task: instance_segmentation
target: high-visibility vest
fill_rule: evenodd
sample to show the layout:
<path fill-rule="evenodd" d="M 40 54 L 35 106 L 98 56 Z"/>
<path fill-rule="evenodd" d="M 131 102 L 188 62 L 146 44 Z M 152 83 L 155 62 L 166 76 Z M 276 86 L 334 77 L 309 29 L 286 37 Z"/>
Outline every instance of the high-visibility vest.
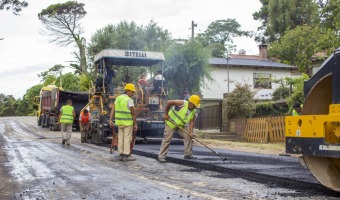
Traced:
<path fill-rule="evenodd" d="M 61 110 L 62 112 L 61 116 L 60 123 L 73 123 L 74 116 L 73 115 L 73 110 L 74 110 L 73 106 L 67 105 L 63 106 L 62 106 Z"/>
<path fill-rule="evenodd" d="M 299 113 L 294 109 L 293 108 L 292 115 L 293 116 L 299 116 Z"/>
<path fill-rule="evenodd" d="M 188 123 L 194 116 L 196 112 L 196 109 L 194 109 L 190 111 L 188 107 L 189 103 L 187 100 L 184 104 L 179 111 L 176 111 L 174 107 L 169 111 L 169 118 L 173 121 L 178 125 L 181 127 Z M 168 121 L 166 121 L 167 124 L 170 128 L 175 129 L 176 127 L 175 125 Z M 191 114 L 187 114 L 188 110 L 190 113 Z"/>
<path fill-rule="evenodd" d="M 133 124 L 133 120 L 130 108 L 128 108 L 128 102 L 131 98 L 129 96 L 125 95 L 121 95 L 117 97 L 115 101 L 115 123 L 116 125 L 125 126 L 132 126 Z"/>
<path fill-rule="evenodd" d="M 86 117 L 82 111 L 81 116 L 81 122 L 85 124 L 89 121 L 90 115 L 90 113 L 87 113 Z"/>

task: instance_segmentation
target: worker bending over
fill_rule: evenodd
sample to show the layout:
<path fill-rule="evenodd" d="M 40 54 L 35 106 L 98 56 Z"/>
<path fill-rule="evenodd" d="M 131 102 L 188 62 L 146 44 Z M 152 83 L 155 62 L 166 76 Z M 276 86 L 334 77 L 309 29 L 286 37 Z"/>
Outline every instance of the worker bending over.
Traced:
<path fill-rule="evenodd" d="M 115 123 L 118 127 L 118 151 L 121 161 L 132 161 L 136 159 L 131 157 L 131 150 L 130 148 L 133 137 L 133 132 L 137 131 L 136 115 L 134 109 L 134 103 L 131 98 L 134 94 L 136 92 L 134 84 L 129 83 L 124 86 L 125 93 L 117 97 L 111 110 L 110 117 L 110 124 L 114 129 L 114 125 L 112 121 L 113 115 L 115 116 Z"/>
<path fill-rule="evenodd" d="M 188 101 L 182 100 L 172 100 L 168 101 L 166 107 L 164 116 L 165 122 L 164 138 L 163 138 L 158 157 L 158 161 L 163 163 L 166 162 L 166 155 L 168 151 L 174 132 L 177 131 L 181 136 L 184 140 L 184 159 L 197 159 L 192 154 L 192 138 L 195 137 L 193 133 L 196 109 L 200 107 L 200 97 L 196 95 L 193 95 L 189 97 Z M 182 128 L 189 133 L 189 134 L 178 128 L 178 127 Z M 189 122 L 189 127 L 183 126 Z"/>
<path fill-rule="evenodd" d="M 81 113 L 80 114 L 79 119 L 79 123 L 81 134 L 81 141 L 82 143 L 87 142 L 88 138 L 88 133 L 90 128 L 90 124 L 91 116 L 87 109 L 83 109 L 85 110 Z"/>

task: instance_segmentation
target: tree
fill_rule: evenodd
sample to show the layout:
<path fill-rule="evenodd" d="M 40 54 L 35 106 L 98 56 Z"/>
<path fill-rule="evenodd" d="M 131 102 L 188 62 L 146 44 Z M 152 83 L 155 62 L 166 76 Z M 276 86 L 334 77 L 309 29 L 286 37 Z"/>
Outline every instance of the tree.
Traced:
<path fill-rule="evenodd" d="M 302 103 L 304 102 L 304 82 L 308 80 L 309 79 L 308 75 L 304 74 L 301 75 L 303 76 L 296 78 L 288 78 L 288 84 L 291 85 L 292 85 L 293 91 L 291 95 L 288 99 L 287 103 L 290 108 L 292 108 L 293 104 L 297 102 Z M 290 113 L 291 109 L 289 112 Z"/>
<path fill-rule="evenodd" d="M 260 0 L 262 6 L 258 12 L 253 13 L 253 19 L 256 20 L 261 21 L 261 26 L 256 29 L 260 32 L 255 36 L 255 40 L 262 43 L 262 44 L 266 44 L 269 42 L 268 39 L 268 33 L 266 29 L 266 28 L 268 21 L 269 14 L 268 11 L 268 6 L 269 0 Z"/>
<path fill-rule="evenodd" d="M 273 43 L 268 53 L 270 57 L 279 61 L 287 64 L 296 66 L 299 68 L 300 72 L 307 73 L 308 70 L 312 62 L 312 58 L 317 52 L 321 52 L 323 51 L 329 54 L 340 45 L 339 39 L 336 35 L 333 30 L 327 29 L 322 29 L 318 26 L 313 27 L 305 25 L 299 26 L 294 29 L 287 31 L 283 37 L 277 43 Z"/>
<path fill-rule="evenodd" d="M 45 9 L 44 9 L 38 14 L 39 20 L 41 20 L 46 30 L 46 34 L 52 38 L 51 42 L 61 46 L 66 46 L 74 42 L 78 48 L 79 52 L 75 54 L 80 64 L 79 66 L 82 73 L 86 73 L 87 68 L 86 55 L 86 43 L 85 38 L 82 37 L 83 30 L 81 26 L 80 21 L 86 14 L 83 3 L 79 3 L 75 1 L 69 1 L 65 3 L 60 3 L 51 5 Z"/>
<path fill-rule="evenodd" d="M 158 26 L 155 22 L 151 21 L 145 27 L 139 26 L 134 22 L 123 21 L 115 25 L 110 24 L 103 28 L 98 30 L 95 34 L 92 35 L 91 40 L 88 46 L 88 50 L 90 57 L 95 57 L 93 56 L 101 51 L 101 50 L 110 48 L 113 49 L 128 49 L 132 50 L 153 51 L 158 51 L 165 52 L 168 47 L 172 44 L 169 32 L 165 30 Z M 146 72 L 146 68 L 138 67 L 139 68 L 125 67 L 115 67 L 116 75 L 114 81 L 114 85 L 120 85 L 126 74 L 130 76 L 132 80 L 137 80 L 139 75 Z M 153 68 L 153 70 L 157 70 L 160 66 Z"/>
<path fill-rule="evenodd" d="M 262 21 L 262 25 L 258 28 L 264 32 L 261 36 L 257 36 L 257 41 L 266 41 L 271 42 L 276 41 L 283 36 L 286 31 L 293 29 L 298 26 L 307 25 L 317 25 L 319 22 L 318 8 L 318 4 L 313 0 L 302 0 L 298 1 L 286 0 L 261 0 L 262 5 L 260 11 L 253 13 L 253 19 Z"/>
<path fill-rule="evenodd" d="M 0 10 L 8 10 L 12 9 L 13 14 L 18 15 L 19 15 L 19 14 L 22 10 L 22 8 L 24 8 L 28 6 L 28 3 L 26 1 L 12 0 L 0 0 Z"/>
<path fill-rule="evenodd" d="M 225 20 L 217 20 L 213 22 L 210 24 L 205 32 L 200 34 L 196 37 L 197 42 L 198 41 L 204 46 L 210 49 L 213 54 L 212 55 L 216 57 L 223 57 L 225 53 L 234 47 L 233 42 L 233 38 L 239 36 L 247 36 L 249 33 L 240 29 L 241 27 L 239 23 L 234 19 L 229 19 Z"/>
<path fill-rule="evenodd" d="M 228 94 L 227 101 L 228 110 L 228 114 L 229 118 L 247 117 L 251 117 L 255 112 L 256 106 L 254 98 L 256 92 L 251 89 L 252 86 L 248 84 L 244 83 L 244 84 L 237 83 L 234 90 Z"/>
<path fill-rule="evenodd" d="M 27 90 L 26 91 L 25 95 L 24 95 L 22 100 L 19 100 L 18 106 L 16 111 L 16 115 L 19 116 L 23 116 L 34 115 L 34 108 L 33 101 L 35 96 L 39 96 L 40 91 L 43 86 L 42 84 L 38 84 L 38 85 L 33 86 Z"/>
<path fill-rule="evenodd" d="M 334 30 L 339 33 L 340 29 L 340 0 L 328 0 L 325 2 L 320 1 L 320 7 L 322 7 L 321 12 L 321 23 L 323 28 L 329 28 Z"/>
<path fill-rule="evenodd" d="M 5 95 L 0 93 L 0 116 L 14 116 L 16 115 L 16 111 L 18 106 L 18 103 L 16 99 L 11 95 Z"/>
<path fill-rule="evenodd" d="M 169 82 L 169 86 L 172 90 L 172 98 L 179 98 L 183 94 L 184 90 L 188 89 L 191 94 L 196 93 L 200 93 L 200 88 L 205 86 L 206 81 L 211 81 L 212 79 L 210 73 L 211 69 L 209 63 L 208 65 L 208 60 L 210 56 L 209 52 L 204 48 L 201 44 L 194 41 L 189 41 L 183 44 L 176 44 L 170 48 L 166 56 L 165 66 L 166 65 L 164 73 L 165 79 Z"/>

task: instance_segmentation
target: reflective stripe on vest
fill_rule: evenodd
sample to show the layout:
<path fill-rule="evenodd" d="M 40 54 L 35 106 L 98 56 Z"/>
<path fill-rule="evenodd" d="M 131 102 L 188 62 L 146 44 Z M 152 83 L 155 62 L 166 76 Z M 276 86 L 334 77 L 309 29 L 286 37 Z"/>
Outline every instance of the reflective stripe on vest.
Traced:
<path fill-rule="evenodd" d="M 184 105 L 183 106 L 179 111 L 176 111 L 173 106 L 172 108 L 169 112 L 169 118 L 173 121 L 178 125 L 181 127 L 190 121 L 194 116 L 196 112 L 196 108 L 189 112 L 191 113 L 188 115 L 187 116 L 188 108 L 188 101 L 185 101 Z M 176 127 L 175 125 L 168 121 L 166 121 L 167 124 L 170 128 L 175 129 Z"/>
<path fill-rule="evenodd" d="M 131 126 L 133 125 L 133 121 L 130 108 L 128 108 L 128 102 L 131 98 L 129 96 L 125 95 L 121 95 L 117 97 L 115 101 L 115 123 L 116 125 L 127 126 Z"/>
<path fill-rule="evenodd" d="M 74 108 L 73 107 L 69 105 L 64 105 L 66 106 L 62 106 L 61 110 L 62 112 L 61 116 L 60 123 L 73 123 L 73 118 L 74 120 L 73 113 Z"/>

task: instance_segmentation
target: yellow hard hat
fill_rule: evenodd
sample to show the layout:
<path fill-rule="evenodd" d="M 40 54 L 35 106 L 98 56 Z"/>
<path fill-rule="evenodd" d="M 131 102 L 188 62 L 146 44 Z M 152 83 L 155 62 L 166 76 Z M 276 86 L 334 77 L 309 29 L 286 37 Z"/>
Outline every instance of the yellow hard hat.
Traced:
<path fill-rule="evenodd" d="M 191 95 L 188 100 L 189 102 L 195 105 L 195 107 L 200 108 L 200 97 L 197 95 Z"/>
<path fill-rule="evenodd" d="M 136 92 L 134 84 L 130 83 L 129 83 L 125 85 L 124 90 L 128 90 L 131 91 Z"/>

